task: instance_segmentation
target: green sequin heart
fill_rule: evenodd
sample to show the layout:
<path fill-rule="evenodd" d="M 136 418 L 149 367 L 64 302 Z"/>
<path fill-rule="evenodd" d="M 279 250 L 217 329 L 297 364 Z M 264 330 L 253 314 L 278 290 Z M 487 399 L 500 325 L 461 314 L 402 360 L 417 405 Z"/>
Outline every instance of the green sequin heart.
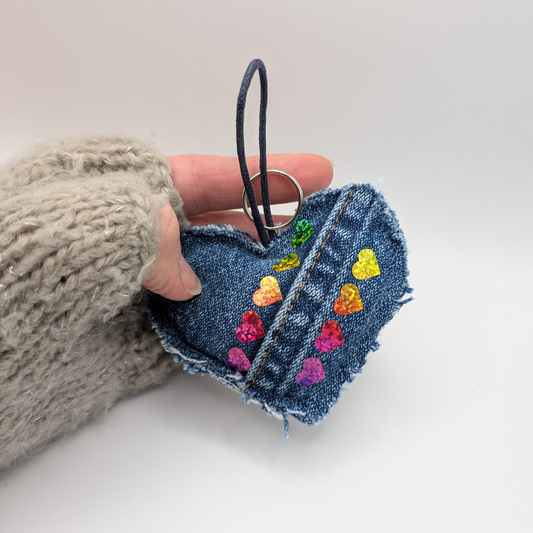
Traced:
<path fill-rule="evenodd" d="M 278 272 L 288 270 L 300 266 L 300 262 L 296 253 L 292 253 L 285 256 L 280 262 L 273 265 L 272 268 L 273 270 Z"/>
<path fill-rule="evenodd" d="M 291 239 L 291 243 L 293 248 L 297 248 L 301 245 L 310 237 L 314 234 L 313 228 L 310 222 L 304 219 L 300 219 L 295 225 L 296 235 Z"/>

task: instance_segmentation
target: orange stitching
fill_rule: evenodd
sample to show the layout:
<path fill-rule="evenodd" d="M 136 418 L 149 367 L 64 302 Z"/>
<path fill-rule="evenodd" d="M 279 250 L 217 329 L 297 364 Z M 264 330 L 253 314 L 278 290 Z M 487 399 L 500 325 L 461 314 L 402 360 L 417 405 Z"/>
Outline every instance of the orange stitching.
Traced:
<path fill-rule="evenodd" d="M 320 248 L 311 267 L 310 268 L 307 275 L 300 288 L 279 329 L 271 345 L 265 354 L 263 360 L 254 377 L 251 383 L 246 386 L 245 389 L 251 387 L 254 383 L 258 376 L 272 348 L 280 334 L 282 329 L 286 322 L 296 303 L 316 264 L 327 241 L 331 235 L 339 219 L 351 198 L 355 190 L 355 186 L 354 186 L 348 198 L 338 214 L 334 223 L 331 229 Z"/>

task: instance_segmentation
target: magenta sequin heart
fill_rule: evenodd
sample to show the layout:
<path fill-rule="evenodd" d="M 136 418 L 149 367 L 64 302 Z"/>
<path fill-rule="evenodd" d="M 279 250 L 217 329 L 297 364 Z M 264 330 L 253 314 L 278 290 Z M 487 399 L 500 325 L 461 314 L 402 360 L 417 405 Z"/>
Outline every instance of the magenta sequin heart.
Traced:
<path fill-rule="evenodd" d="M 253 342 L 254 341 L 265 337 L 265 332 L 258 314 L 253 311 L 246 311 L 242 318 L 242 325 L 237 328 L 236 332 L 236 336 L 239 341 L 243 343 Z"/>
<path fill-rule="evenodd" d="M 331 320 L 324 323 L 322 327 L 322 334 L 317 337 L 315 342 L 315 346 L 318 351 L 325 353 L 344 345 L 344 340 L 340 326 L 337 321 Z"/>
<path fill-rule="evenodd" d="M 251 366 L 251 364 L 244 352 L 240 348 L 234 347 L 228 351 L 228 358 L 226 363 L 229 367 L 238 372 L 246 372 Z"/>
<path fill-rule="evenodd" d="M 304 361 L 303 366 L 303 370 L 297 374 L 296 379 L 297 383 L 302 386 L 309 386 L 314 384 L 324 379 L 325 375 L 322 365 L 321 361 L 317 358 L 309 358 Z"/>

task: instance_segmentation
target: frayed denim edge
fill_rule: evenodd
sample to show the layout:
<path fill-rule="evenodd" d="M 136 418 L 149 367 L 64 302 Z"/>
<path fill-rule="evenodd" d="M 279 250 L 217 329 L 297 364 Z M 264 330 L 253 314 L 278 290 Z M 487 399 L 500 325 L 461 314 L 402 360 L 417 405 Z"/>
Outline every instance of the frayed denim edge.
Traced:
<path fill-rule="evenodd" d="M 252 391 L 244 392 L 244 377 L 241 373 L 232 374 L 233 381 L 218 375 L 204 364 L 208 361 L 198 360 L 185 356 L 177 349 L 168 345 L 162 340 L 162 347 L 172 355 L 176 362 L 183 364 L 183 368 L 192 374 L 208 374 L 229 388 L 237 392 L 241 392 L 241 400 L 246 403 L 258 404 L 267 414 L 283 421 L 286 439 L 289 437 L 289 425 L 288 416 L 292 416 L 311 427 L 324 419 L 331 409 L 312 421 L 304 420 L 305 416 L 304 412 L 287 408 L 282 410 L 256 398 Z M 409 286 L 408 277 L 410 273 L 407 264 L 408 251 L 405 237 L 400 227 L 396 214 L 389 206 L 382 192 L 378 192 L 368 184 L 358 183 L 357 186 L 371 187 L 384 208 L 383 212 L 391 230 L 391 237 L 399 243 L 404 261 L 404 267 L 403 272 L 404 282 L 401 293 L 396 301 L 396 305 L 388 319 L 381 326 L 380 331 L 390 321 L 403 305 L 413 300 L 414 298 L 403 299 L 406 294 L 412 293 L 413 289 Z M 194 226 L 185 231 L 188 233 L 201 234 L 208 236 L 223 236 L 231 238 L 235 238 L 248 248 L 253 250 L 260 255 L 265 249 L 248 239 L 249 235 L 230 225 L 210 225 L 206 226 Z M 349 376 L 345 384 L 353 382 L 364 366 L 368 353 L 377 351 L 380 345 L 376 338 L 360 365 L 349 371 Z M 321 203 L 327 195 L 338 191 L 327 189 L 318 192 L 305 199 L 310 203 Z M 347 389 L 342 386 L 336 401 L 332 404 L 331 408 L 337 404 L 340 397 Z"/>
<path fill-rule="evenodd" d="M 283 421 L 284 426 L 285 438 L 289 438 L 289 422 L 286 415 L 300 415 L 304 417 L 305 413 L 300 411 L 295 411 L 288 409 L 283 412 L 242 392 L 244 385 L 244 376 L 239 373 L 233 374 L 234 382 L 223 378 L 205 366 L 206 361 L 193 359 L 184 355 L 177 349 L 162 342 L 163 349 L 170 353 L 175 361 L 183 365 L 183 369 L 193 375 L 197 374 L 208 375 L 212 377 L 227 387 L 237 392 L 241 392 L 241 400 L 246 403 L 259 405 L 262 410 L 266 412 L 268 416 L 273 416 L 279 420 Z M 242 379 L 242 385 L 239 383 Z"/>

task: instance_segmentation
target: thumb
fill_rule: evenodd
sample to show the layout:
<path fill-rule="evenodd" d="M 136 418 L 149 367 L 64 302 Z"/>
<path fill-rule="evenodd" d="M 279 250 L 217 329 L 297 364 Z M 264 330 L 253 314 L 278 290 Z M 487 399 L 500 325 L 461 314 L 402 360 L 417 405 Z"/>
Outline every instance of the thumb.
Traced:
<path fill-rule="evenodd" d="M 179 301 L 187 300 L 200 293 L 202 288 L 199 280 L 190 266 L 183 257 L 181 253 L 179 224 L 175 214 L 170 204 L 166 204 L 159 212 L 159 217 L 162 230 L 156 259 L 147 278 L 143 283 L 144 287 L 166 298 Z"/>

